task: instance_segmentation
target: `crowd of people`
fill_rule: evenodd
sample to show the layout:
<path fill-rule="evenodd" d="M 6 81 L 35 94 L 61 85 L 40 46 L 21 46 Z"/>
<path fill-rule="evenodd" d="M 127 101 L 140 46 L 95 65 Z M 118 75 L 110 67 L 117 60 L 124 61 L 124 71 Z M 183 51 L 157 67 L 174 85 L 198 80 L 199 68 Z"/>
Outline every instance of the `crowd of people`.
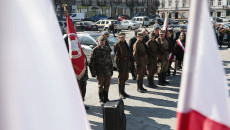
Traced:
<path fill-rule="evenodd" d="M 175 61 L 175 65 L 173 69 L 174 70 L 173 74 L 174 76 L 179 62 L 180 64 L 180 68 L 183 64 L 183 59 L 185 43 L 186 35 L 181 27 L 180 31 L 174 34 L 173 29 L 168 29 L 166 34 L 165 30 L 161 30 L 159 27 L 155 27 L 153 32 L 149 32 L 145 29 L 141 31 L 142 30 L 135 30 L 135 36 L 130 39 L 128 44 L 125 39 L 125 33 L 119 33 L 118 36 L 119 41 L 114 45 L 114 53 L 115 55 L 114 60 L 116 64 L 118 73 L 118 84 L 119 96 L 122 100 L 131 96 L 125 92 L 125 84 L 129 77 L 129 71 L 132 75 L 132 79 L 137 81 L 137 91 L 141 93 L 147 92 L 147 88 L 144 88 L 143 81 L 144 76 L 147 75 L 148 85 L 149 88 L 157 88 L 159 85 L 164 86 L 170 83 L 166 81 L 166 77 L 171 75 L 170 69 L 172 69 L 171 65 L 173 61 Z M 112 50 L 109 44 L 108 37 L 110 32 L 104 32 L 103 35 L 97 38 L 97 46 L 93 50 L 91 54 L 90 63 L 86 63 L 89 67 L 92 77 L 96 77 L 98 84 L 98 91 L 99 101 L 102 107 L 109 100 L 108 96 L 110 84 L 111 79 L 113 75 L 113 65 L 111 55 Z M 78 82 L 81 90 L 83 101 L 85 96 L 88 77 L 88 69 L 82 79 Z M 154 75 L 158 75 L 158 86 L 154 81 Z M 87 105 L 85 109 L 88 109 Z M 66 39 L 66 44 L 68 41 Z"/>

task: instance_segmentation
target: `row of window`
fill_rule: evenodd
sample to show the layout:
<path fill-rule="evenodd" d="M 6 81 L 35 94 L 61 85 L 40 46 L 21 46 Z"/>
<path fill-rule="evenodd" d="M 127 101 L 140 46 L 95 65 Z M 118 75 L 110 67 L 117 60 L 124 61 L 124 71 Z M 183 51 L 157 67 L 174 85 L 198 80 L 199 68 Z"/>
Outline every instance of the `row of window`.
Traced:
<path fill-rule="evenodd" d="M 223 4 L 222 0 L 218 0 L 218 6 L 224 5 Z M 215 0 L 210 0 L 210 5 L 213 6 L 214 6 Z M 230 5 L 230 0 L 227 0 L 226 3 L 226 5 Z"/>

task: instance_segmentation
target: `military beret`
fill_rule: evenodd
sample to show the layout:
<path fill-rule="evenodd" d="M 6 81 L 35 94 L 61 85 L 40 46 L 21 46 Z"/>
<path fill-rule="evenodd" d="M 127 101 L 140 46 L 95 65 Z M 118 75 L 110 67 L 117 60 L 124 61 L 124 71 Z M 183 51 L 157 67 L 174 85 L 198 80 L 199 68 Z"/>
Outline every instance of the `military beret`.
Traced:
<path fill-rule="evenodd" d="M 165 34 L 165 30 L 161 30 L 160 29 L 159 34 Z"/>
<path fill-rule="evenodd" d="M 142 32 L 138 32 L 137 35 L 137 36 L 142 37 L 143 37 L 143 33 Z"/>
<path fill-rule="evenodd" d="M 104 35 L 109 35 L 109 31 L 108 33 L 107 31 L 102 34 Z"/>
<path fill-rule="evenodd" d="M 120 32 L 118 35 L 118 37 L 125 37 L 125 33 Z"/>
<path fill-rule="evenodd" d="M 151 37 L 155 37 L 156 36 L 154 32 L 151 32 L 149 36 Z"/>
<path fill-rule="evenodd" d="M 100 36 L 96 39 L 99 41 L 105 41 L 105 40 L 104 36 Z"/>

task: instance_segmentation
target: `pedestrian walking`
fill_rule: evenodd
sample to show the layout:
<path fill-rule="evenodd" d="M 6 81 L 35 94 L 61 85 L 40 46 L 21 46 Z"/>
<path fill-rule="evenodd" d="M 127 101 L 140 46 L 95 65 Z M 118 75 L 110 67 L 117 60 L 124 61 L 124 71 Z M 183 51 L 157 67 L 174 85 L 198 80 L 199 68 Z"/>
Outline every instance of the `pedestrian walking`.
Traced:
<path fill-rule="evenodd" d="M 115 37 L 116 37 L 115 34 L 115 27 L 113 26 L 115 26 L 113 21 L 112 20 L 110 26 L 109 24 L 110 34 L 112 32 L 114 36 Z"/>
<path fill-rule="evenodd" d="M 160 30 L 159 34 L 160 36 L 156 39 L 156 43 L 157 42 L 159 47 L 158 56 L 158 68 L 159 66 L 158 72 L 159 70 L 158 75 L 158 84 L 164 86 L 166 85 L 164 84 L 170 84 L 166 81 L 165 77 L 166 79 L 166 73 L 168 69 L 168 62 L 169 54 L 168 50 L 169 48 L 169 44 L 165 37 L 165 32 L 164 30 Z"/>
<path fill-rule="evenodd" d="M 121 99 L 123 99 L 130 96 L 125 92 L 125 83 L 128 79 L 129 75 L 130 61 L 131 63 L 130 57 L 131 59 L 131 52 L 129 47 L 126 41 L 125 40 L 125 34 L 123 33 L 119 33 L 118 36 L 119 41 L 114 45 L 114 53 L 115 55 L 114 60 L 117 66 L 118 74 L 118 79 L 119 95 Z"/>
<path fill-rule="evenodd" d="M 224 29 L 222 24 L 221 23 L 218 29 L 218 42 L 220 49 L 222 47 L 224 36 Z"/>
<path fill-rule="evenodd" d="M 157 42 L 153 39 L 155 39 L 155 33 L 153 32 L 150 33 L 150 38 L 148 42 L 146 44 L 149 49 L 149 54 L 147 56 L 147 75 L 148 83 L 148 87 L 152 88 L 156 88 L 159 86 L 155 85 L 154 80 L 154 74 L 156 73 L 157 69 L 157 57 L 158 47 Z"/>
<path fill-rule="evenodd" d="M 111 76 L 113 75 L 113 66 L 111 58 L 111 55 L 108 46 L 105 45 L 105 41 L 106 39 L 102 36 L 101 35 L 98 39 L 98 44 L 93 50 L 91 54 L 90 63 L 90 65 L 89 65 L 92 77 L 96 77 L 98 84 L 98 88 L 99 100 L 102 107 L 107 101 L 109 101 L 108 96 L 109 88 L 111 80 Z"/>
<path fill-rule="evenodd" d="M 144 33 L 138 32 L 137 36 L 137 40 L 134 45 L 133 49 L 133 53 L 135 60 L 135 65 L 137 76 L 137 91 L 143 93 L 147 91 L 147 89 L 144 89 L 143 86 L 143 78 L 145 73 L 146 65 L 146 59 L 147 51 L 143 41 L 143 34 Z"/>

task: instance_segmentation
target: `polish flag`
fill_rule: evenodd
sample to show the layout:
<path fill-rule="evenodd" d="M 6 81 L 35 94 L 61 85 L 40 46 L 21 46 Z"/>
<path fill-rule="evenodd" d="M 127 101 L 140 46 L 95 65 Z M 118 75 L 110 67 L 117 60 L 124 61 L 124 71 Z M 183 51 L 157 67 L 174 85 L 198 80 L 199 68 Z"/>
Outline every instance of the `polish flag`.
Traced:
<path fill-rule="evenodd" d="M 86 70 L 85 61 L 86 60 L 85 57 L 83 50 L 77 36 L 77 34 L 75 30 L 71 20 L 67 12 L 65 11 L 67 26 L 68 41 L 69 47 L 69 54 L 73 67 L 75 74 L 78 80 L 82 79 L 81 78 L 84 74 Z"/>
<path fill-rule="evenodd" d="M 0 32 L 1 36 L 0 41 L 0 105 L 0 130 L 90 130 L 90 128 L 85 109 L 71 62 L 70 62 L 68 54 L 57 19 L 51 0 L 8 0 L 6 1 L 0 0 L 0 15 L 1 19 L 0 26 Z"/>
<path fill-rule="evenodd" d="M 210 21 L 210 13 L 208 5 L 207 0 L 192 0 L 191 2 L 189 20 L 187 40 L 186 42 L 187 44 L 184 57 L 184 67 L 183 69 L 181 87 L 179 97 L 177 113 L 177 123 L 176 130 L 230 130 L 230 107 L 228 95 L 227 84 L 226 78 L 222 63 L 220 59 L 217 45 L 217 41 Z"/>

